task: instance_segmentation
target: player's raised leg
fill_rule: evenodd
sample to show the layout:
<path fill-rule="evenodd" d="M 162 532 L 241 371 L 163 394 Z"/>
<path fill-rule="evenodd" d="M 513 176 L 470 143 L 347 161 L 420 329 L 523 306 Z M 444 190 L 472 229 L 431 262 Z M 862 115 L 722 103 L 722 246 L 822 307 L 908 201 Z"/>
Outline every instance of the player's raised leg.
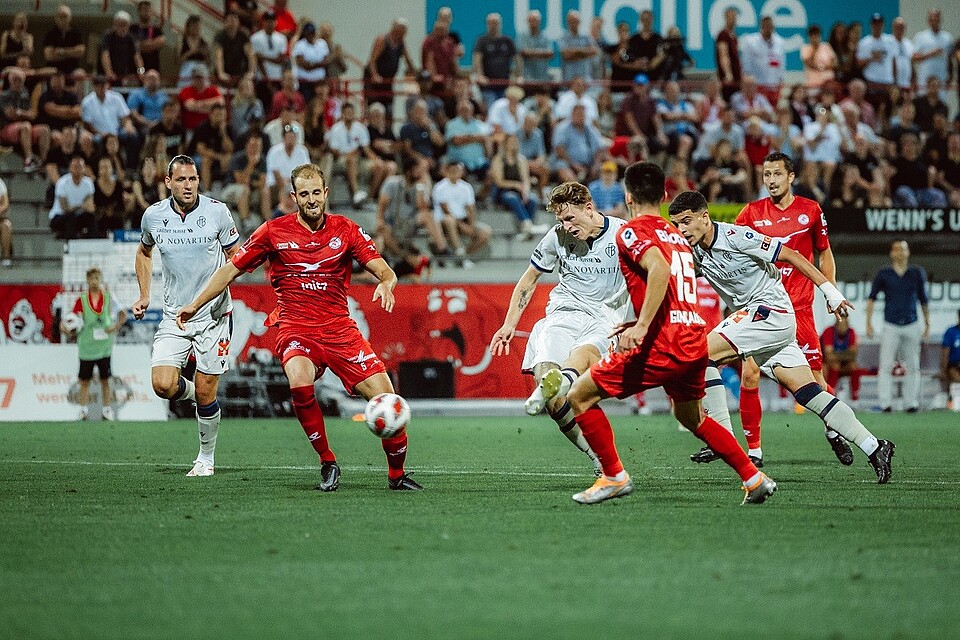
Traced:
<path fill-rule="evenodd" d="M 308 439 L 319 457 L 321 468 L 321 482 L 316 488 L 321 491 L 327 492 L 336 491 L 339 485 L 341 473 L 334 454 L 330 448 L 325 429 L 324 417 L 316 399 L 314 385 L 318 372 L 317 366 L 305 355 L 291 355 L 293 351 L 287 351 L 283 365 L 284 371 L 288 379 L 295 414 Z"/>
<path fill-rule="evenodd" d="M 403 429 L 398 435 L 381 440 L 388 465 L 388 487 L 392 490 L 423 490 L 422 486 L 411 478 L 404 470 L 408 439 L 406 429 Z M 381 371 L 363 380 L 354 386 L 354 391 L 364 399 L 369 400 L 380 393 L 394 393 L 392 382 L 386 373 Z"/>

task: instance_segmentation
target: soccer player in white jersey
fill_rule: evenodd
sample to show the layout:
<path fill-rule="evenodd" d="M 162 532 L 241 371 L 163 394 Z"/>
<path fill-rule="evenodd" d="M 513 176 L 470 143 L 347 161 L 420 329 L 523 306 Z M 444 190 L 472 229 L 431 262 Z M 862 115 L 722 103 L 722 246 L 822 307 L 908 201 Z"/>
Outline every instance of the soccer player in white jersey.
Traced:
<path fill-rule="evenodd" d="M 748 227 L 714 222 L 710 218 L 705 197 L 700 192 L 688 191 L 678 195 L 669 207 L 670 219 L 692 247 L 696 267 L 714 288 L 732 313 L 707 336 L 710 362 L 706 372 L 706 397 L 703 403 L 705 412 L 732 432 L 725 391 L 717 367 L 736 359 L 753 358 L 765 374 L 774 379 L 793 394 L 797 402 L 820 417 L 824 424 L 858 446 L 867 455 L 881 485 L 889 481 L 895 445 L 887 440 L 879 440 L 864 427 L 850 407 L 826 391 L 816 382 L 805 356 L 796 341 L 796 321 L 793 305 L 781 281 L 782 275 L 774 262 L 786 262 L 812 281 L 824 294 L 829 312 L 845 315 L 852 306 L 826 277 L 805 258 L 776 238 L 772 238 Z"/>
<path fill-rule="evenodd" d="M 530 265 L 515 286 L 503 325 L 492 338 L 490 349 L 494 355 L 509 354 L 509 346 L 523 312 L 530 302 L 540 275 L 559 269 L 559 284 L 551 291 L 545 317 L 535 324 L 529 337 L 523 361 L 523 371 L 534 375 L 538 385 L 525 404 L 526 413 L 534 416 L 545 408 L 567 438 L 593 461 L 595 474 L 602 472 L 598 458 L 587 443 L 575 421 L 573 412 L 565 397 L 557 394 L 565 377 L 571 383 L 615 346 L 610 337 L 617 325 L 623 320 L 628 300 L 624 278 L 619 268 L 616 235 L 625 220 L 605 216 L 596 209 L 588 188 L 578 182 L 566 182 L 554 189 L 547 207 L 557 215 L 559 223 L 544 236 L 533 253 Z"/>
<path fill-rule="evenodd" d="M 228 290 L 204 306 L 182 331 L 176 324 L 176 312 L 195 298 L 210 277 L 239 250 L 239 234 L 226 204 L 198 194 L 199 178 L 194 159 L 179 154 L 170 161 L 165 182 L 172 196 L 147 208 L 141 221 L 142 237 L 134 262 L 141 296 L 132 307 L 135 318 L 142 318 L 150 303 L 153 249 L 159 249 L 163 273 L 164 293 L 163 316 L 155 336 L 151 366 L 152 385 L 156 395 L 167 399 L 196 401 L 200 450 L 188 477 L 214 475 L 214 454 L 221 413 L 217 399 L 219 376 L 226 371 L 232 330 L 232 303 Z M 197 370 L 194 383 L 182 377 L 181 372 L 192 352 L 196 356 Z"/>

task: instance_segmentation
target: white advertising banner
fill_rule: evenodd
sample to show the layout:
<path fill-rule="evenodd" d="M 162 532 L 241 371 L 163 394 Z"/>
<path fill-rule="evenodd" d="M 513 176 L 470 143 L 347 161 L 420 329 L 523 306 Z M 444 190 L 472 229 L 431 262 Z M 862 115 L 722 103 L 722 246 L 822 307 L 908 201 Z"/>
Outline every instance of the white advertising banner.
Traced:
<path fill-rule="evenodd" d="M 76 403 L 77 391 L 78 353 L 76 344 L 39 344 L 27 345 L 8 343 L 0 346 L 0 421 L 72 421 L 77 419 L 79 407 Z M 118 420 L 135 421 L 154 421 L 167 419 L 167 403 L 153 394 L 150 377 L 150 363 L 151 349 L 149 345 L 119 345 L 114 346 L 112 360 L 114 408 Z M 91 396 L 99 400 L 100 384 L 95 374 L 90 386 Z"/>

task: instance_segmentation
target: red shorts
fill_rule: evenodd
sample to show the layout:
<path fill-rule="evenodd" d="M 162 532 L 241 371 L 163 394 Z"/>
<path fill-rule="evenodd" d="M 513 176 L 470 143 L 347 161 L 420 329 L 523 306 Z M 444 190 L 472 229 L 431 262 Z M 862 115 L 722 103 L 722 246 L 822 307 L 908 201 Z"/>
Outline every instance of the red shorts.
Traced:
<path fill-rule="evenodd" d="M 590 374 L 597 386 L 609 396 L 624 398 L 657 387 L 663 387 L 668 396 L 676 403 L 700 400 L 705 396 L 705 372 L 709 359 L 705 352 L 701 358 L 692 361 L 680 362 L 656 354 L 630 353 L 625 354 L 617 352 L 606 356 L 591 367 Z"/>
<path fill-rule="evenodd" d="M 9 145 L 17 145 L 20 141 L 20 134 L 21 122 L 15 122 L 5 125 L 0 132 L 0 142 Z M 40 139 L 41 129 L 38 125 L 34 125 L 28 122 L 31 126 L 31 140 L 33 144 L 38 144 Z"/>
<path fill-rule="evenodd" d="M 820 372 L 823 368 L 823 362 L 820 343 L 820 338 L 815 326 L 812 308 L 807 309 L 796 312 L 796 322 L 797 326 L 796 337 L 797 342 L 801 350 L 806 358 L 811 369 Z"/>
<path fill-rule="evenodd" d="M 355 327 L 329 334 L 324 333 L 323 337 L 306 335 L 300 331 L 291 328 L 285 332 L 281 331 L 277 344 L 276 352 L 284 365 L 295 356 L 305 356 L 318 368 L 317 379 L 328 368 L 339 377 L 348 393 L 353 393 L 356 386 L 364 380 L 378 373 L 385 373 L 385 367 L 370 345 Z"/>

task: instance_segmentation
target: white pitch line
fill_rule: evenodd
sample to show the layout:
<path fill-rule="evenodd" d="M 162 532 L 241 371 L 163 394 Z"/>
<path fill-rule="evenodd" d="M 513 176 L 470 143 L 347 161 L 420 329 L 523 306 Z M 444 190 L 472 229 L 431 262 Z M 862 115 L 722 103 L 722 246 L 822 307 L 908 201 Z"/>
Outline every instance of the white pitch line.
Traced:
<path fill-rule="evenodd" d="M 412 470 L 422 474 L 465 476 L 473 475 L 539 477 L 581 478 L 589 474 L 589 470 L 580 473 L 536 471 L 502 470 L 453 469 L 439 467 L 418 467 Z M 0 464 L 33 464 L 116 467 L 165 467 L 189 469 L 191 465 L 187 464 L 156 462 L 134 462 L 69 460 L 3 459 Z M 246 471 L 271 470 L 288 471 L 317 471 L 319 466 L 285 465 L 261 465 L 251 466 L 217 465 L 218 469 Z M 901 480 L 895 479 L 891 483 L 913 485 L 954 486 L 960 485 L 960 481 Z M 383 468 L 364 466 L 340 465 L 342 470 L 352 472 L 368 472 L 383 473 Z M 685 481 L 692 480 L 691 476 L 669 476 L 657 476 L 657 479 Z M 647 467 L 648 470 L 688 470 L 687 467 L 665 466 Z M 718 478 L 702 478 L 705 483 L 720 483 L 726 481 Z M 863 484 L 875 484 L 871 478 L 857 481 Z"/>

